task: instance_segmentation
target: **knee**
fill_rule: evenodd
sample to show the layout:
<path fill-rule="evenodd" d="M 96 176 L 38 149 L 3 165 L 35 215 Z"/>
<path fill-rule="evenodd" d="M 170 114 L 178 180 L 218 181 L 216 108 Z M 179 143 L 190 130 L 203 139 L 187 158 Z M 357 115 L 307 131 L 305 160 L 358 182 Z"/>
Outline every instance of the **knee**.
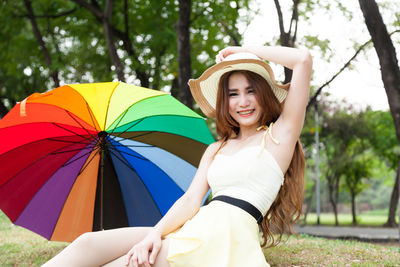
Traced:
<path fill-rule="evenodd" d="M 72 246 L 76 248 L 89 249 L 94 247 L 96 243 L 95 240 L 95 233 L 91 232 L 87 232 L 87 233 L 82 234 L 71 243 L 71 247 Z"/>

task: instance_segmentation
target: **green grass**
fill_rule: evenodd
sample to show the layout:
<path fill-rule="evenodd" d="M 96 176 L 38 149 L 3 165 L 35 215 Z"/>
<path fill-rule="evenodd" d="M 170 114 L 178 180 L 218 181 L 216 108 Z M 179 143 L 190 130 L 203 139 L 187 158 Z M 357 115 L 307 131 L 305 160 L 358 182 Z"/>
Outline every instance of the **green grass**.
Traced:
<path fill-rule="evenodd" d="M 306 235 L 299 235 L 299 238 L 292 236 L 284 242 L 273 248 L 264 249 L 265 255 L 267 260 L 271 266 L 399 266 L 400 260 L 400 247 L 382 245 L 353 241 L 333 240 L 329 240 L 322 238 L 310 237 Z"/>
<path fill-rule="evenodd" d="M 268 262 L 273 266 L 397 266 L 400 261 L 400 249 L 397 244 L 387 245 L 382 245 L 365 243 L 354 241 L 330 240 L 322 238 L 310 237 L 306 235 L 301 235 L 297 237 L 292 236 L 276 247 L 272 248 L 264 249 L 265 255 Z M 38 235 L 18 226 L 14 226 L 2 212 L 0 212 L 0 266 L 39 266 L 55 255 L 67 245 L 67 243 L 55 242 L 50 242 Z"/>
<path fill-rule="evenodd" d="M 56 254 L 67 245 L 67 243 L 57 242 L 49 242 L 44 238 L 30 231 L 18 226 L 13 225 L 7 217 L 0 210 L 0 266 L 39 266 L 44 263 Z"/>
<path fill-rule="evenodd" d="M 357 215 L 357 221 L 359 226 L 382 226 L 387 220 L 387 214 L 380 212 L 375 213 L 371 212 Z M 320 216 L 320 223 L 323 225 L 335 225 L 334 213 L 321 213 Z M 352 218 L 351 214 L 339 214 L 338 217 L 339 225 L 345 226 L 348 225 L 352 225 Z M 317 223 L 317 217 L 315 213 L 308 214 L 306 224 L 309 225 L 313 225 Z M 398 217 L 397 220 L 398 222 Z"/>

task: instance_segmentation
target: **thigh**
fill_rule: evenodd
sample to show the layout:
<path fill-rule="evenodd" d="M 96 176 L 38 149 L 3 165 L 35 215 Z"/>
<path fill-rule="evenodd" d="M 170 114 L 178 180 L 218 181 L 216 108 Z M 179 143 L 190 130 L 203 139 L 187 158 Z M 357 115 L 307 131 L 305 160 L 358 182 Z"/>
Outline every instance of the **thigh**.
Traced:
<path fill-rule="evenodd" d="M 162 245 L 155 262 L 152 266 L 155 267 L 169 267 L 169 264 L 167 260 L 169 244 L 169 239 L 164 239 L 166 240 L 162 240 Z M 110 267 L 125 266 L 126 259 L 126 255 L 124 255 L 110 262 L 105 265 L 102 266 L 104 267 Z"/>
<path fill-rule="evenodd" d="M 100 263 L 103 264 L 121 256 L 127 253 L 134 245 L 142 240 L 148 233 L 152 229 L 149 227 L 128 227 L 126 228 L 122 228 L 91 233 L 88 233 L 89 236 L 86 241 L 83 241 L 84 243 L 89 242 L 88 246 L 92 248 L 92 252 L 95 253 L 94 257 L 101 255 L 102 259 Z"/>
<path fill-rule="evenodd" d="M 129 227 L 125 228 L 121 228 L 117 229 L 86 233 L 80 236 L 59 254 L 49 262 L 49 266 L 98 266 L 111 261 L 127 253 L 132 247 L 134 245 L 143 239 L 151 229 L 150 227 Z"/>

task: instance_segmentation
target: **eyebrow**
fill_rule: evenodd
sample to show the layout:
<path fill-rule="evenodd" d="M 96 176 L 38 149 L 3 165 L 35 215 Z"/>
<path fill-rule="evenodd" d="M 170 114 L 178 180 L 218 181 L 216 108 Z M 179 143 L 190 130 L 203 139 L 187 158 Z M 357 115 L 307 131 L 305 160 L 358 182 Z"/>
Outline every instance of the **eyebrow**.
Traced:
<path fill-rule="evenodd" d="M 240 89 L 232 88 L 228 88 L 228 90 L 229 92 L 233 91 L 237 91 Z M 253 89 L 253 86 L 249 85 L 251 86 L 247 86 L 245 89 L 247 90 L 248 89 Z"/>

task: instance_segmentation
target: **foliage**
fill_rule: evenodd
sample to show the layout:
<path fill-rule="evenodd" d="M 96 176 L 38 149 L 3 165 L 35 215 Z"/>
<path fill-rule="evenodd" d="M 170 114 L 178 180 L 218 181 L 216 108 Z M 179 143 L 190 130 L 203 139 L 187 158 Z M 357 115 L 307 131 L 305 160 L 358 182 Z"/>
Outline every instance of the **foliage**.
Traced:
<path fill-rule="evenodd" d="M 345 102 L 339 103 L 328 101 L 323 95 L 319 105 L 320 127 L 315 126 L 315 109 L 310 109 L 307 114 L 301 138 L 305 149 L 308 166 L 306 172 L 309 181 L 306 185 L 306 200 L 315 193 L 309 190 L 314 190 L 315 160 L 315 131 L 319 130 L 320 142 L 320 186 L 326 185 L 328 189 L 329 201 L 336 206 L 339 200 L 347 203 L 357 196 L 372 184 L 383 184 L 388 178 L 388 172 L 393 173 L 397 166 L 398 154 L 397 142 L 393 122 L 389 111 L 373 111 L 368 108 L 364 110 L 356 110 L 349 104 Z M 379 195 L 379 203 L 388 203 L 388 195 Z M 372 179 L 379 179 L 383 182 L 368 182 Z M 357 201 L 353 201 L 354 210 Z M 347 191 L 349 196 L 343 195 Z M 326 191 L 322 187 L 321 192 Z M 321 201 L 327 201 L 324 197 Z"/>
<path fill-rule="evenodd" d="M 51 67 L 46 66 L 42 51 L 35 36 L 22 0 L 14 1 L 7 0 L 0 3 L 1 18 L 0 38 L 5 41 L 0 42 L 0 101 L 10 109 L 17 101 L 36 91 L 42 92 L 55 87 L 48 75 L 51 71 L 58 70 L 61 84 L 89 82 L 101 82 L 115 80 L 117 76 L 111 62 L 104 32 L 102 21 L 86 8 L 70 0 L 39 0 L 31 1 L 38 27 L 51 58 Z M 179 10 L 177 1 L 134 0 L 114 1 L 110 23 L 118 55 L 124 67 L 124 76 L 127 82 L 141 85 L 144 80 L 149 82 L 148 87 L 170 91 L 178 74 L 177 57 L 177 36 L 175 27 Z M 192 74 L 196 77 L 208 66 L 214 62 L 215 52 L 232 42 L 233 38 L 240 43 L 241 39 L 237 29 L 240 9 L 247 9 L 249 0 L 227 1 L 229 0 L 211 1 L 192 0 L 191 33 Z M 86 1 L 84 2 L 103 13 L 105 0 Z M 138 71 L 142 72 L 146 77 L 139 80 Z"/>

